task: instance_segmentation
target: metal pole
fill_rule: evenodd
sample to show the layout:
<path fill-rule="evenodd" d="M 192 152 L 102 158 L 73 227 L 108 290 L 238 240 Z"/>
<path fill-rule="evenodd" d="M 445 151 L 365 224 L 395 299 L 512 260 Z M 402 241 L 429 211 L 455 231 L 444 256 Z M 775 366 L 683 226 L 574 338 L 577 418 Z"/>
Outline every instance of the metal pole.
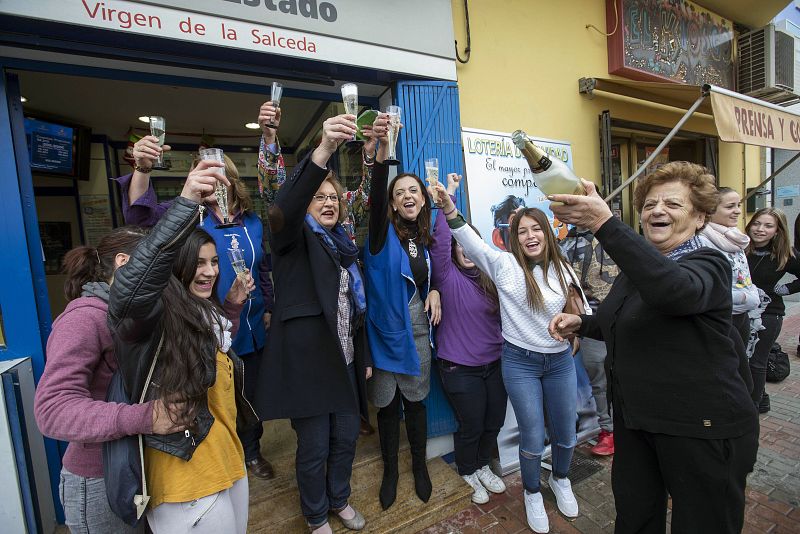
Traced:
<path fill-rule="evenodd" d="M 784 170 L 789 167 L 792 163 L 800 157 L 800 152 L 797 152 L 794 156 L 781 166 L 778 170 L 774 172 L 757 186 L 749 193 L 744 197 L 743 201 L 745 201 L 757 193 L 759 189 L 771 181 L 779 174 Z"/>
<path fill-rule="evenodd" d="M 703 89 L 700 96 L 658 146 L 655 150 L 635 172 L 635 173 L 606 197 L 604 201 L 608 203 L 643 173 L 648 166 L 678 132 L 685 123 L 693 114 L 697 110 L 709 93 L 706 89 Z"/>

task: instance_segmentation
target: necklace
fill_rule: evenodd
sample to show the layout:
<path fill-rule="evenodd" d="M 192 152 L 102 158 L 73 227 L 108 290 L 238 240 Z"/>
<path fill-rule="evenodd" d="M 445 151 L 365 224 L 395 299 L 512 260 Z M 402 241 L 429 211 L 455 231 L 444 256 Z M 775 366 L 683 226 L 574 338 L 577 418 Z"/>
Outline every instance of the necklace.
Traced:
<path fill-rule="evenodd" d="M 414 242 L 414 238 L 410 238 L 409 240 L 408 247 L 409 254 L 411 258 L 417 258 L 418 256 L 418 249 L 415 243 Z"/>

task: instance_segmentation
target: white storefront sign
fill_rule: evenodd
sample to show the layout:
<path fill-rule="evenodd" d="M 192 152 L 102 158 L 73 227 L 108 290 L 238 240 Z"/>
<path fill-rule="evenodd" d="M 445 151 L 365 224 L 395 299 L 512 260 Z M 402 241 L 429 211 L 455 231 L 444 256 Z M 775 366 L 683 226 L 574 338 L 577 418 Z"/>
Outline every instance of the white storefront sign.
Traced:
<path fill-rule="evenodd" d="M 19 16 L 104 29 L 138 35 L 172 39 L 375 69 L 440 79 L 456 80 L 456 69 L 452 53 L 443 56 L 442 40 L 446 40 L 452 48 L 453 34 L 449 3 L 442 0 L 410 0 L 404 3 L 362 2 L 335 0 L 324 2 L 308 0 L 210 0 L 194 2 L 159 2 L 168 6 L 121 0 L 2 0 L 0 4 L 0 14 Z M 383 12 L 371 13 L 367 8 L 372 4 L 384 6 Z M 423 36 L 432 34 L 438 37 L 433 41 Z M 398 46 L 397 39 L 402 39 L 406 46 Z M 392 12 L 404 14 L 396 18 Z"/>

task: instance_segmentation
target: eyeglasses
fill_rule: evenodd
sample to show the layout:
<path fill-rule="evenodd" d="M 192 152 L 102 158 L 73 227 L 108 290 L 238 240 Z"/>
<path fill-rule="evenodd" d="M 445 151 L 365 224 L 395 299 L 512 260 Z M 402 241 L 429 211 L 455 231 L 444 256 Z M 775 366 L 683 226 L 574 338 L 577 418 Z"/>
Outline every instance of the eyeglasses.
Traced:
<path fill-rule="evenodd" d="M 336 203 L 340 200 L 338 195 L 334 194 L 328 195 L 321 194 L 317 194 L 312 197 L 315 202 L 319 203 L 323 203 L 327 200 Z"/>

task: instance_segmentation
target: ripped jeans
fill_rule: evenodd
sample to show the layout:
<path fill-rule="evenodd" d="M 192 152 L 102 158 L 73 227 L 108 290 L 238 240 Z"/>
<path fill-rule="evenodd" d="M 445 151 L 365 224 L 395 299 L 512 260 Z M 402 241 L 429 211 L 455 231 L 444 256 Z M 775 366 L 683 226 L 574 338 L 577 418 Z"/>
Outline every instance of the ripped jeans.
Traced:
<path fill-rule="evenodd" d="M 540 492 L 540 473 L 541 459 L 545 446 L 545 417 L 547 421 L 551 445 L 553 472 L 557 478 L 567 478 L 574 448 L 576 444 L 576 429 L 577 391 L 575 367 L 570 349 L 551 354 L 529 351 L 505 341 L 502 350 L 502 372 L 504 383 L 518 422 L 520 439 L 519 452 L 522 479 L 525 489 L 530 493 Z"/>

